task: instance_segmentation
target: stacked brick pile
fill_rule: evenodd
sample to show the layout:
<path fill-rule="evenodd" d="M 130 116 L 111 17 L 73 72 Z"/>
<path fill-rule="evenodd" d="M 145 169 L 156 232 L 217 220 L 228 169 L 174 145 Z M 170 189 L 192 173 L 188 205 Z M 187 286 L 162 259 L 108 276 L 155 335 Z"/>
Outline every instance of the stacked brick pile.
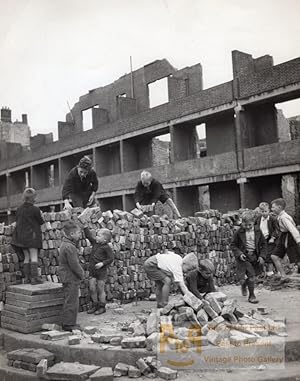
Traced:
<path fill-rule="evenodd" d="M 216 284 L 220 285 L 233 282 L 235 269 L 233 256 L 229 248 L 233 230 L 232 224 L 224 219 L 221 214 L 215 211 L 209 211 L 203 216 L 183 218 L 179 220 L 172 220 L 154 215 L 150 217 L 135 209 L 131 213 L 118 210 L 102 212 L 97 208 L 83 210 L 75 207 L 71 214 L 65 211 L 56 213 L 43 213 L 45 223 L 42 227 L 43 239 L 43 247 L 39 255 L 39 268 L 42 276 L 45 281 L 59 282 L 58 273 L 58 263 L 59 249 L 62 237 L 62 227 L 64 222 L 71 218 L 82 226 L 86 222 L 94 234 L 101 228 L 107 228 L 112 231 L 113 236 L 112 245 L 115 255 L 115 262 L 109 269 L 107 288 L 108 299 L 131 300 L 138 297 L 147 296 L 154 291 L 153 284 L 147 277 L 143 269 L 143 262 L 150 256 L 159 252 L 163 245 L 182 255 L 191 252 L 197 253 L 199 259 L 210 258 L 215 265 L 216 269 Z M 0 247 L 2 266 L 0 264 L 0 288 L 3 292 L 7 285 L 20 282 L 20 266 L 18 258 L 10 244 L 13 227 L 1 225 L 0 236 Z M 80 310 L 86 310 L 89 306 L 90 300 L 88 294 L 88 265 L 91 248 L 90 243 L 83 234 L 79 243 L 80 253 L 80 259 L 87 278 L 81 283 Z"/>
<path fill-rule="evenodd" d="M 17 255 L 14 251 L 11 245 L 13 226 L 6 226 L 0 223 L 0 312 L 3 308 L 3 303 L 5 299 L 5 291 L 8 286 L 20 282 L 21 278 L 21 273 L 20 268 L 19 259 Z"/>

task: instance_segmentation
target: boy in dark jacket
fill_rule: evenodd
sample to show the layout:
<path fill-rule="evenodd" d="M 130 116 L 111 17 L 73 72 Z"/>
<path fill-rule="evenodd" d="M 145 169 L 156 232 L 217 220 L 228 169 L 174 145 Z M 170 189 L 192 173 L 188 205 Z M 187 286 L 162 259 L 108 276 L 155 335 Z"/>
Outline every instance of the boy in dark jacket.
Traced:
<path fill-rule="evenodd" d="M 243 297 L 247 295 L 247 286 L 249 291 L 249 296 L 248 301 L 251 303 L 259 303 L 254 293 L 255 283 L 255 276 L 257 267 L 264 264 L 264 259 L 266 258 L 267 250 L 266 241 L 261 231 L 258 227 L 254 227 L 255 218 L 254 213 L 250 211 L 245 211 L 242 216 L 242 225 L 239 230 L 235 233 L 231 244 L 231 248 L 236 259 L 237 267 L 237 277 L 241 284 Z"/>
<path fill-rule="evenodd" d="M 279 228 L 278 223 L 276 218 L 270 214 L 270 208 L 268 202 L 261 202 L 259 205 L 259 215 L 256 220 L 255 224 L 261 231 L 267 243 L 267 254 L 265 262 L 266 262 L 266 271 L 267 271 L 266 275 L 269 276 L 273 275 L 273 262 L 271 256 L 276 246 L 276 242 L 278 238 L 279 232 Z"/>
<path fill-rule="evenodd" d="M 81 235 L 81 231 L 77 224 L 72 221 L 68 221 L 64 225 L 63 229 L 64 235 L 60 249 L 59 260 L 59 274 L 60 280 L 63 284 L 64 298 L 64 303 L 62 313 L 62 328 L 68 332 L 80 327 L 76 325 L 79 303 L 79 288 L 80 282 L 84 277 L 84 271 L 79 262 L 79 259 L 77 245 Z"/>
<path fill-rule="evenodd" d="M 38 275 L 38 253 L 40 248 L 42 248 L 42 237 L 41 226 L 44 222 L 39 208 L 33 205 L 36 199 L 36 191 L 32 188 L 27 188 L 24 190 L 23 197 L 24 203 L 16 210 L 16 225 L 12 239 L 12 244 L 23 251 L 24 255 L 24 263 L 23 267 L 24 279 L 24 283 L 29 283 L 33 284 L 42 283 L 41 279 Z"/>
<path fill-rule="evenodd" d="M 208 259 L 203 259 L 205 260 L 200 260 L 199 265 L 199 269 L 194 270 L 187 274 L 185 279 L 188 288 L 197 298 L 201 299 L 208 293 L 216 291 L 213 278 L 214 271 L 215 271 L 213 263 Z"/>
<path fill-rule="evenodd" d="M 89 287 L 91 295 L 91 298 L 94 304 L 92 308 L 87 311 L 88 314 L 93 314 L 98 315 L 102 314 L 106 312 L 106 300 L 105 285 L 107 277 L 107 272 L 108 266 L 112 263 L 114 259 L 114 255 L 112 250 L 109 244 L 112 238 L 110 230 L 106 229 L 101 229 L 97 232 L 97 236 L 94 238 L 89 229 L 85 226 L 84 231 L 86 236 L 92 244 L 92 251 L 90 256 L 89 267 L 90 278 L 89 283 Z"/>

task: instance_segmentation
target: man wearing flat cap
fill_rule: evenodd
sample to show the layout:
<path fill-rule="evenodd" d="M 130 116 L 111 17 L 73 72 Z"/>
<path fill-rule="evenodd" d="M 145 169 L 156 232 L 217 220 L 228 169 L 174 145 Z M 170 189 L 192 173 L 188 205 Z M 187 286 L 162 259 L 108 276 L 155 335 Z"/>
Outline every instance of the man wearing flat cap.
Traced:
<path fill-rule="evenodd" d="M 96 205 L 96 201 L 95 196 L 98 189 L 98 181 L 97 176 L 95 171 L 92 167 L 92 160 L 87 156 L 82 157 L 77 166 L 71 169 L 65 181 L 62 191 L 62 196 L 64 203 L 65 209 L 69 209 L 73 207 L 82 207 L 84 208 L 94 206 Z"/>

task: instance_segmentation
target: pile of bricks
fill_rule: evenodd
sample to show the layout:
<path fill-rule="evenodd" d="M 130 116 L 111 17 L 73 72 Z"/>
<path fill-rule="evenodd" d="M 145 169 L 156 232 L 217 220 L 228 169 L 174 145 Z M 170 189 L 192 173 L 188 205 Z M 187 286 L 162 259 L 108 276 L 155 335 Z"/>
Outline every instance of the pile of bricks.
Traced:
<path fill-rule="evenodd" d="M 59 249 L 63 234 L 62 229 L 63 223 L 71 218 L 82 226 L 85 222 L 95 235 L 100 228 L 108 228 L 113 234 L 112 247 L 115 253 L 114 265 L 110 266 L 106 288 L 108 300 L 118 299 L 124 302 L 140 297 L 148 297 L 154 290 L 154 284 L 147 277 L 143 269 L 143 263 L 150 256 L 159 252 L 163 245 L 182 255 L 191 252 L 197 253 L 199 259 L 210 258 L 215 265 L 216 269 L 215 280 L 217 285 L 234 282 L 235 264 L 230 248 L 230 243 L 233 232 L 233 226 L 223 218 L 221 214 L 215 211 L 208 211 L 204 216 L 200 212 L 199 216 L 172 220 L 154 215 L 150 217 L 144 215 L 142 211 L 135 209 L 130 213 L 118 210 L 101 212 L 99 208 L 82 209 L 74 208 L 71 213 L 66 211 L 46 213 L 43 214 L 45 222 L 42 226 L 43 242 L 43 248 L 39 254 L 39 271 L 44 281 L 59 282 L 58 271 L 58 263 Z M 10 243 L 13 226 L 0 225 L 0 279 L 0 298 L 8 285 L 17 283 L 21 281 L 21 264 Z M 91 244 L 83 234 L 79 243 L 81 263 L 85 271 L 85 280 L 81 283 L 80 294 L 80 310 L 85 311 L 91 306 L 88 291 L 88 264 L 91 251 Z"/>
<path fill-rule="evenodd" d="M 36 372 L 40 375 L 44 373 L 44 369 L 54 364 L 55 357 L 53 353 L 41 348 L 36 349 L 32 348 L 25 348 L 23 349 L 19 349 L 8 353 L 7 356 L 8 361 L 8 365 L 17 368 L 21 368 L 32 372 Z"/>
<path fill-rule="evenodd" d="M 255 342 L 264 337 L 271 335 L 286 336 L 286 327 L 284 319 L 279 318 L 274 320 L 267 318 L 258 312 L 253 310 L 251 314 L 245 314 L 241 312 L 235 300 L 231 299 L 227 299 L 226 295 L 220 292 L 214 292 L 206 295 L 205 299 L 200 300 L 194 296 L 177 297 L 164 308 L 151 313 L 147 322 L 147 334 L 146 345 L 148 350 L 157 350 L 160 344 L 160 348 L 165 347 L 169 350 L 175 350 L 188 351 L 191 346 L 196 348 L 211 344 L 215 346 L 238 346 Z"/>
<path fill-rule="evenodd" d="M 11 245 L 13 227 L 12 225 L 6 226 L 2 223 L 0 223 L 0 312 L 3 308 L 3 301 L 5 300 L 5 296 L 4 292 L 8 286 L 18 283 L 21 279 L 21 275 L 19 259 L 17 255 Z"/>
<path fill-rule="evenodd" d="M 60 323 L 60 319 L 61 311 L 64 299 L 61 285 L 48 282 L 37 285 L 32 285 L 28 284 L 9 286 L 6 295 L 6 302 L 1 315 L 1 326 L 18 332 L 27 333 L 35 332 L 40 330 L 43 324 L 48 323 Z"/>

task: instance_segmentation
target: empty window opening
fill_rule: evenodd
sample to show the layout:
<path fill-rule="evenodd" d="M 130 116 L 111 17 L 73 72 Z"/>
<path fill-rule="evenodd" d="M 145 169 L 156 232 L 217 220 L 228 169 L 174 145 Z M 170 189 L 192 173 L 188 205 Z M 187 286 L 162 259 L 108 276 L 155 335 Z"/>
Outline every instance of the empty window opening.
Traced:
<path fill-rule="evenodd" d="M 148 84 L 149 98 L 149 107 L 152 108 L 168 102 L 169 101 L 168 90 L 168 78 L 166 77 L 161 79 L 154 82 Z"/>
<path fill-rule="evenodd" d="M 207 124 L 203 123 L 197 126 L 196 125 L 197 136 L 198 134 L 197 149 L 197 157 L 203 157 L 207 156 L 207 152 L 206 135 L 206 125 Z"/>
<path fill-rule="evenodd" d="M 90 109 L 84 110 L 82 111 L 83 127 L 83 131 L 86 131 L 92 129 L 93 125 L 92 120 L 92 108 L 88 108 Z"/>
<path fill-rule="evenodd" d="M 152 139 L 152 150 L 153 166 L 158 166 L 163 165 L 170 164 L 170 133 L 169 133 L 157 136 Z"/>

